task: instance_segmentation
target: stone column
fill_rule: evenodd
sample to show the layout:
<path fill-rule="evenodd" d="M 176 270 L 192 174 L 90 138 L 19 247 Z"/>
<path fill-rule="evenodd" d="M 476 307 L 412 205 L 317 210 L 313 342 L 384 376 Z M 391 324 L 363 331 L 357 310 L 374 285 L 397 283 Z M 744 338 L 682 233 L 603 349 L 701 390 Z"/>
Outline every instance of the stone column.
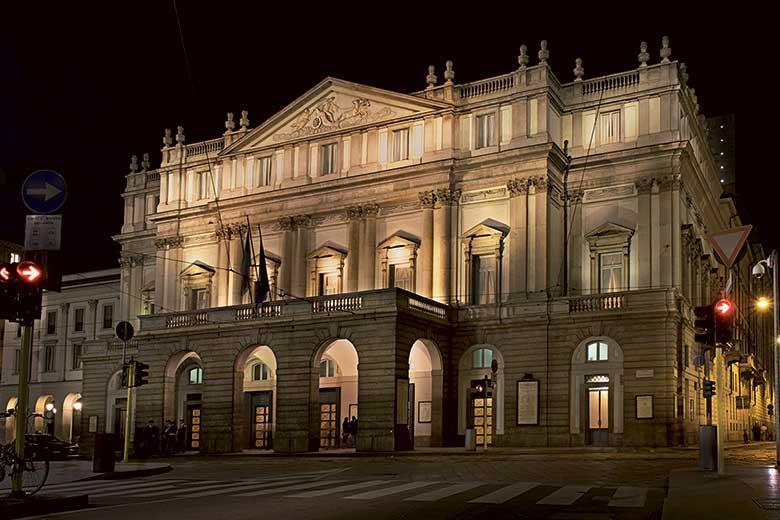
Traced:
<path fill-rule="evenodd" d="M 637 252 L 639 264 L 638 283 L 640 289 L 646 289 L 651 287 L 653 283 L 652 274 L 651 233 L 651 192 L 653 180 L 650 177 L 641 179 L 637 184 L 638 198 L 638 223 L 636 235 L 638 246 Z"/>
<path fill-rule="evenodd" d="M 671 235 L 672 268 L 673 276 L 672 281 L 673 285 L 682 291 L 681 283 L 682 263 L 681 224 L 680 210 L 681 200 L 680 194 L 681 186 L 681 178 L 679 174 L 673 174 L 671 181 Z"/>
<path fill-rule="evenodd" d="M 374 289 L 376 248 L 376 219 L 379 209 L 378 205 L 374 204 L 368 204 L 361 207 L 363 219 L 361 226 L 362 230 L 360 242 L 360 260 L 359 283 L 358 287 L 361 291 Z"/>
<path fill-rule="evenodd" d="M 131 266 L 130 255 L 123 255 L 119 257 L 120 273 L 120 302 L 119 309 L 117 309 L 120 319 L 127 319 L 130 312 L 132 293 L 130 289 L 132 273 Z"/>
<path fill-rule="evenodd" d="M 96 339 L 96 335 L 98 315 L 97 307 L 98 307 L 98 299 L 92 299 L 88 301 L 89 311 L 89 315 L 92 323 L 91 330 L 88 330 L 89 334 L 88 338 L 92 340 Z M 85 315 L 85 321 L 88 325 L 89 321 Z"/>
<path fill-rule="evenodd" d="M 651 286 L 656 287 L 661 286 L 661 277 L 660 273 L 661 259 L 660 220 L 660 205 L 659 184 L 654 178 L 650 188 L 650 240 L 651 262 Z"/>
<path fill-rule="evenodd" d="M 510 195 L 510 205 L 509 214 L 510 224 L 509 247 L 509 300 L 525 297 L 527 289 L 526 271 L 527 237 L 527 203 L 528 179 L 522 179 L 511 179 L 507 184 L 507 188 Z"/>
<path fill-rule="evenodd" d="M 156 240 L 155 243 L 156 248 L 155 271 L 155 313 L 163 313 L 165 288 L 165 276 L 166 254 L 167 252 L 164 244 L 164 240 Z"/>
<path fill-rule="evenodd" d="M 294 258 L 293 256 L 294 240 L 293 221 L 291 217 L 283 217 L 279 219 L 279 226 L 282 232 L 282 236 L 281 253 L 282 257 L 279 269 L 278 290 L 287 293 L 291 293 L 291 281 Z"/>
<path fill-rule="evenodd" d="M 563 223 L 570 229 L 568 238 L 569 282 L 569 290 L 572 295 L 582 294 L 584 289 L 584 283 L 582 275 L 583 261 L 583 238 L 582 219 L 583 211 L 582 202 L 583 192 L 573 193 L 569 192 L 568 213 L 569 223 Z"/>
<path fill-rule="evenodd" d="M 243 258 L 243 243 L 241 233 L 246 229 L 246 225 L 242 224 L 232 225 L 232 235 L 229 244 L 231 272 L 229 277 L 230 281 L 229 290 L 229 301 L 228 305 L 238 305 L 242 303 L 242 289 L 243 283 L 241 271 L 241 267 Z"/>
<path fill-rule="evenodd" d="M 212 290 L 211 297 L 211 307 L 228 306 L 229 273 L 228 269 L 227 252 L 229 241 L 228 237 L 229 231 L 227 227 L 219 227 L 215 233 L 218 251 L 217 268 L 215 275 L 215 286 Z"/>
<path fill-rule="evenodd" d="M 548 225 L 547 218 L 547 176 L 543 175 L 532 178 L 532 183 L 529 193 L 529 215 L 533 213 L 533 223 L 529 217 L 529 223 L 528 274 L 528 292 L 539 292 L 547 289 L 547 229 Z"/>
<path fill-rule="evenodd" d="M 440 204 L 439 208 L 434 210 L 434 254 L 433 269 L 434 273 L 433 298 L 444 303 L 450 303 L 452 299 L 452 277 L 453 273 L 452 254 L 452 207 L 458 204 L 460 196 L 460 190 L 440 189 L 436 193 L 436 197 Z"/>
<path fill-rule="evenodd" d="M 293 295 L 300 297 L 307 296 L 307 283 L 306 258 L 309 252 L 309 227 L 311 224 L 311 218 L 307 215 L 298 215 L 294 217 L 295 229 L 295 246 L 293 256 L 294 263 L 293 266 L 292 283 Z"/>
<path fill-rule="evenodd" d="M 434 206 L 436 199 L 434 191 L 426 191 L 418 194 L 421 203 L 422 219 L 422 241 L 420 247 L 420 260 L 419 264 L 421 275 L 419 278 L 421 280 L 419 293 L 428 298 L 432 298 L 433 294 L 434 234 Z"/>
<path fill-rule="evenodd" d="M 167 312 L 182 310 L 181 299 L 181 285 L 178 276 L 183 267 L 180 262 L 183 243 L 183 237 L 175 236 L 167 239 L 167 246 L 165 268 L 166 285 L 165 289 L 164 304 Z"/>
<path fill-rule="evenodd" d="M 128 298 L 127 314 L 119 319 L 126 319 L 133 320 L 137 323 L 138 316 L 141 312 L 141 296 L 143 272 L 144 258 L 142 255 L 135 255 L 130 258 L 130 296 Z"/>
<path fill-rule="evenodd" d="M 361 240 L 360 231 L 361 223 L 360 219 L 361 215 L 361 210 L 360 206 L 350 206 L 346 211 L 348 222 L 348 248 L 349 252 L 347 261 L 348 265 L 345 288 L 344 292 L 353 292 L 358 290 L 359 284 L 359 276 L 360 262 L 362 257 L 361 252 Z"/>

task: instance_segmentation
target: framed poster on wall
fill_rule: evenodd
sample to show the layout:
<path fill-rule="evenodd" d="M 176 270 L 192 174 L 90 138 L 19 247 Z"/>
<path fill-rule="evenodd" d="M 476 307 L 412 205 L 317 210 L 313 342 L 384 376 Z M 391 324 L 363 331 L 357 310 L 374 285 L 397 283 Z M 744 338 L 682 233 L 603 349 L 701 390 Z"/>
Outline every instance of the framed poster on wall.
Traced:
<path fill-rule="evenodd" d="M 431 411 L 432 401 L 419 401 L 418 404 L 418 415 L 417 413 L 419 423 L 431 423 Z"/>
<path fill-rule="evenodd" d="M 636 419 L 653 419 L 653 395 L 636 395 Z"/>
<path fill-rule="evenodd" d="M 98 416 L 96 415 L 92 415 L 94 416 L 89 416 L 89 420 L 88 431 L 91 433 L 96 433 L 98 430 Z"/>
<path fill-rule="evenodd" d="M 539 381 L 532 379 L 525 379 L 517 381 L 517 425 L 539 425 Z"/>

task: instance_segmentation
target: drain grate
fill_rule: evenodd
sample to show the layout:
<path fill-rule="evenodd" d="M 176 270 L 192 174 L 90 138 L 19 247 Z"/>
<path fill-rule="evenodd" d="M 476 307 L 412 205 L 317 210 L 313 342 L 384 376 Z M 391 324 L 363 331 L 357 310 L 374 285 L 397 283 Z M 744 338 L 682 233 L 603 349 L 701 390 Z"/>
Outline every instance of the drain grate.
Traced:
<path fill-rule="evenodd" d="M 775 511 L 780 511 L 780 499 L 776 498 L 768 498 L 764 499 L 754 499 L 754 501 L 761 509 Z"/>

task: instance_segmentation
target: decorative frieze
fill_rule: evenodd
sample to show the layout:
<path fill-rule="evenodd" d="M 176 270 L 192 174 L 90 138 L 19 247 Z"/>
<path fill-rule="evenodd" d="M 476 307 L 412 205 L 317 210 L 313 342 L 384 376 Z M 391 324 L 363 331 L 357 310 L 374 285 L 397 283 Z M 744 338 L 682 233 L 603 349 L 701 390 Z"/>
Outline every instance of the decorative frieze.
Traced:
<path fill-rule="evenodd" d="M 178 248 L 183 246 L 184 240 L 183 236 L 174 236 L 170 237 L 160 238 L 155 240 L 155 247 L 159 250 L 168 250 Z"/>
<path fill-rule="evenodd" d="M 346 220 L 354 220 L 363 219 L 369 217 L 376 217 L 379 212 L 379 206 L 373 202 L 368 204 L 348 206 L 345 211 Z"/>
<path fill-rule="evenodd" d="M 469 203 L 500 199 L 507 197 L 507 188 L 503 186 L 492 188 L 465 193 L 461 196 L 461 203 Z"/>
<path fill-rule="evenodd" d="M 123 253 L 118 260 L 120 267 L 132 267 L 142 265 L 144 265 L 145 255 L 141 254 L 125 254 Z"/>
<path fill-rule="evenodd" d="M 628 197 L 636 195 L 637 191 L 637 185 L 633 183 L 597 188 L 585 190 L 583 198 L 584 202 L 591 202 L 615 199 Z"/>

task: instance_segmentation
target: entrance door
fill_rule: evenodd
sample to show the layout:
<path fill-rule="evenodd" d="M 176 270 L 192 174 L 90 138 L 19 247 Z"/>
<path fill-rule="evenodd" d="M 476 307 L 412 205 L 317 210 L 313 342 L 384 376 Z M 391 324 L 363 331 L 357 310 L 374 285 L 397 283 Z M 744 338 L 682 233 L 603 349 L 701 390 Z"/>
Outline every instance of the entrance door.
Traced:
<path fill-rule="evenodd" d="M 117 451 L 121 450 L 124 444 L 125 428 L 125 421 L 127 413 L 126 406 L 127 401 L 126 398 L 117 398 L 115 402 L 114 415 L 114 432 L 117 436 L 118 440 L 116 446 Z"/>
<path fill-rule="evenodd" d="M 590 440 L 592 445 L 597 446 L 609 446 L 609 441 L 608 435 L 609 427 L 609 392 L 608 387 L 592 387 L 588 389 L 588 423 Z"/>
<path fill-rule="evenodd" d="M 340 420 L 339 416 L 340 398 L 340 388 L 320 388 L 320 449 L 329 449 L 336 448 L 339 443 L 339 430 Z"/>
<path fill-rule="evenodd" d="M 201 404 L 189 404 L 188 402 L 187 407 L 188 437 L 188 449 L 197 450 L 201 450 L 201 435 L 202 431 L 201 414 Z"/>
<path fill-rule="evenodd" d="M 250 447 L 257 449 L 272 449 L 272 411 L 273 395 L 272 391 L 263 391 L 261 392 L 252 392 L 250 402 L 250 424 L 252 424 L 250 435 Z"/>
<path fill-rule="evenodd" d="M 487 394 L 481 386 L 483 383 L 480 381 L 472 383 L 469 395 L 468 420 L 468 427 L 475 430 L 476 443 L 477 447 L 484 446 L 492 446 L 493 430 L 493 388 L 487 389 Z"/>

